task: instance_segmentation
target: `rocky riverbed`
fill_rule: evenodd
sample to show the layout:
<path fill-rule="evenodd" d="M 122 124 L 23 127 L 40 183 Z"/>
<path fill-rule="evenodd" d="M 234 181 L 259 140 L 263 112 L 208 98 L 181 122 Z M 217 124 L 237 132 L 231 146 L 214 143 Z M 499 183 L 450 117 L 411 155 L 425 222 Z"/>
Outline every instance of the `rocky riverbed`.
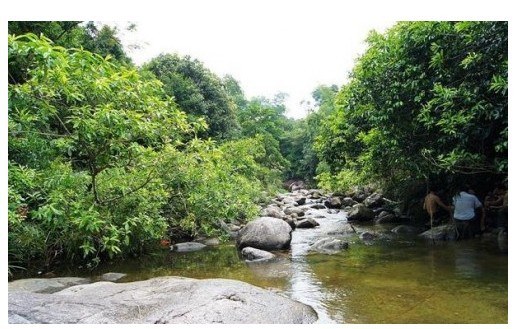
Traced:
<path fill-rule="evenodd" d="M 346 292 L 338 292 L 334 296 L 326 291 L 324 280 L 334 280 L 335 276 L 348 275 L 353 267 L 339 268 L 343 266 L 354 266 L 355 248 L 361 253 L 370 246 L 400 239 L 406 242 L 427 239 L 428 243 L 434 239 L 453 240 L 452 228 L 443 227 L 423 233 L 423 227 L 414 225 L 411 220 L 397 211 L 392 203 L 377 193 L 358 194 L 346 196 L 330 195 L 318 190 L 299 190 L 278 195 L 267 205 L 263 206 L 262 216 L 248 223 L 221 223 L 233 237 L 238 255 L 236 262 L 244 265 L 225 265 L 218 271 L 210 265 L 202 280 L 185 278 L 153 270 L 150 279 L 140 279 L 133 282 L 120 282 L 135 279 L 120 273 L 105 273 L 92 278 L 66 278 L 17 280 L 9 283 L 9 323 L 313 323 L 348 322 L 353 320 L 337 312 L 347 302 Z M 170 256 L 187 259 L 200 253 L 212 252 L 218 248 L 216 239 L 201 238 L 196 241 L 171 246 Z M 265 282 L 289 282 L 282 288 L 266 288 Z M 349 278 L 337 283 L 336 289 L 349 290 Z M 224 277 L 232 271 L 237 280 L 210 279 L 214 277 Z M 252 277 L 264 289 L 241 281 L 253 282 Z M 336 306 L 328 306 L 328 300 L 338 299 Z M 190 272 L 182 270 L 179 274 L 188 276 Z M 415 253 L 422 256 L 426 251 L 422 249 Z M 244 276 L 237 276 L 246 267 Z M 331 271 L 322 276 L 321 271 Z M 382 295 L 377 290 L 373 296 Z"/>

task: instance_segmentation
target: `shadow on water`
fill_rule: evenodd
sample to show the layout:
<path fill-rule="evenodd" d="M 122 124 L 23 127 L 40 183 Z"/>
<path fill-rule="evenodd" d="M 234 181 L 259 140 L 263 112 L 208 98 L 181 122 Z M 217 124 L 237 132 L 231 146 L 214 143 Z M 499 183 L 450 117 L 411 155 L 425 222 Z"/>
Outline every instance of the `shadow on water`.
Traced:
<path fill-rule="evenodd" d="M 141 258 L 102 265 L 91 272 L 78 269 L 63 269 L 56 275 L 63 276 L 68 275 L 93 277 L 108 272 L 120 272 L 128 274 L 121 281 L 134 281 L 169 275 L 197 278 L 224 278 L 244 281 L 276 292 L 312 306 L 319 315 L 319 323 L 507 323 L 508 311 L 508 257 L 490 244 L 482 243 L 479 239 L 466 241 L 434 243 L 423 241 L 414 236 L 396 236 L 390 233 L 388 227 L 372 226 L 356 226 L 358 231 L 383 230 L 384 238 L 367 245 L 358 239 L 356 234 L 347 238 L 350 244 L 349 249 L 333 255 L 309 253 L 309 245 L 318 238 L 339 232 L 346 222 L 345 213 L 331 214 L 321 211 L 325 218 L 317 218 L 321 226 L 314 229 L 299 229 L 293 232 L 291 251 L 277 253 L 277 260 L 263 263 L 247 263 L 241 259 L 234 245 L 221 245 L 190 253 L 179 253 L 166 250 Z"/>

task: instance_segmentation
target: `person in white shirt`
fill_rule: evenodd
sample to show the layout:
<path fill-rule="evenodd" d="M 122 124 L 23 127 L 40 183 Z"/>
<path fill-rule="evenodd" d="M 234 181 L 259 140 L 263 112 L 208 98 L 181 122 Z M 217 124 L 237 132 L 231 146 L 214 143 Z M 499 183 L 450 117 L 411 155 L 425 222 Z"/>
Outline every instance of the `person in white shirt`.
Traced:
<path fill-rule="evenodd" d="M 484 223 L 485 214 L 483 206 L 476 196 L 466 191 L 471 190 L 467 187 L 463 187 L 453 198 L 453 202 L 454 210 L 453 215 L 457 230 L 459 239 L 466 239 L 473 236 L 473 223 L 476 218 L 476 210 L 481 209 L 480 228 L 482 232 L 485 228 Z"/>

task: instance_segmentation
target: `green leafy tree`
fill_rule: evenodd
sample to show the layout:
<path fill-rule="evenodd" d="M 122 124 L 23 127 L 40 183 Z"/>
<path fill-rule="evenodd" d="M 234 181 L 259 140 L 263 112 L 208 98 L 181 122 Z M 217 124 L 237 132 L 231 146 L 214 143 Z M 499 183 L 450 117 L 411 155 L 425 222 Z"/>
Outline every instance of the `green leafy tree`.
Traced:
<path fill-rule="evenodd" d="M 248 102 L 240 85 L 238 81 L 233 77 L 229 75 L 225 75 L 222 80 L 223 86 L 225 90 L 236 106 L 238 111 L 245 108 L 247 106 Z"/>
<path fill-rule="evenodd" d="M 83 48 L 88 51 L 96 53 L 104 57 L 109 55 L 117 61 L 124 64 L 132 64 L 131 60 L 127 55 L 120 40 L 117 36 L 118 32 L 117 28 L 92 22 L 70 21 L 10 21 L 8 24 L 8 30 L 9 34 L 20 35 L 28 33 L 32 33 L 36 35 L 43 35 L 52 41 L 55 45 L 62 46 L 66 48 Z"/>
<path fill-rule="evenodd" d="M 163 84 L 146 71 L 139 72 L 120 63 L 82 49 L 69 49 L 54 45 L 47 37 L 28 34 L 19 36 L 9 35 L 9 74 L 22 75 L 17 70 L 23 69 L 24 80 L 9 83 L 8 125 L 9 169 L 8 198 L 9 262 L 25 264 L 35 259 L 50 267 L 55 260 L 80 261 L 93 266 L 105 258 L 141 254 L 176 228 L 190 235 L 224 235 L 220 222 L 243 222 L 259 213 L 257 203 L 263 201 L 263 191 L 274 191 L 279 182 L 281 167 L 274 160 L 278 156 L 278 141 L 259 134 L 250 138 L 220 142 L 198 139 L 199 131 L 208 127 L 202 119 L 191 120 L 163 90 Z"/>
<path fill-rule="evenodd" d="M 301 179 L 309 183 L 313 183 L 319 161 L 318 157 L 313 147 L 316 137 L 319 133 L 319 130 L 322 123 L 334 110 L 334 101 L 339 88 L 334 85 L 330 86 L 320 85 L 313 91 L 312 95 L 315 102 L 313 108 L 308 110 L 308 114 L 306 118 L 297 120 L 289 120 L 288 126 L 285 130 L 281 146 L 282 152 L 290 163 L 290 166 L 286 174 L 286 178 L 290 179 Z"/>
<path fill-rule="evenodd" d="M 337 109 L 324 124 L 317 140 L 317 149 L 332 176 L 348 169 L 364 175 L 370 180 L 375 180 L 391 186 L 413 179 L 426 179 L 432 176 L 467 175 L 505 175 L 507 167 L 507 22 L 406 22 L 397 24 L 383 35 L 373 32 L 367 40 L 369 47 L 352 72 L 350 82 L 342 88 L 337 98 Z"/>
<path fill-rule="evenodd" d="M 262 97 L 255 97 L 248 102 L 247 106 L 239 110 L 238 115 L 239 124 L 241 128 L 241 133 L 243 137 L 258 137 L 265 140 L 265 145 L 266 155 L 262 158 L 262 162 L 266 167 L 273 168 L 278 171 L 286 168 L 289 164 L 281 152 L 281 143 L 286 125 L 287 120 L 284 114 L 286 109 L 284 103 L 285 94 L 277 94 L 272 100 Z"/>
<path fill-rule="evenodd" d="M 9 84 L 9 249 L 17 258 L 26 260 L 37 256 L 50 262 L 56 257 L 97 259 L 104 254 L 110 256 L 139 250 L 146 242 L 161 237 L 165 232 L 167 223 L 160 211 L 168 198 L 155 168 L 162 156 L 159 151 L 165 145 L 178 144 L 184 134 L 194 133 L 183 112 L 179 111 L 173 101 L 164 95 L 159 80 L 143 80 L 135 70 L 124 67 L 84 50 L 69 50 L 52 44 L 48 38 L 29 35 L 9 36 L 9 70 L 18 69 L 17 63 L 26 63 L 26 82 Z M 32 238 L 39 243 L 33 251 L 28 249 Z"/>
<path fill-rule="evenodd" d="M 208 130 L 198 137 L 211 137 L 220 140 L 231 138 L 236 132 L 238 128 L 236 114 L 236 106 L 224 88 L 223 82 L 213 73 L 206 68 L 200 61 L 192 59 L 188 56 L 182 57 L 176 54 L 163 54 L 153 59 L 142 67 L 151 72 L 163 83 L 163 87 L 166 93 L 173 98 L 181 109 L 191 116 L 204 118 L 208 126 Z"/>

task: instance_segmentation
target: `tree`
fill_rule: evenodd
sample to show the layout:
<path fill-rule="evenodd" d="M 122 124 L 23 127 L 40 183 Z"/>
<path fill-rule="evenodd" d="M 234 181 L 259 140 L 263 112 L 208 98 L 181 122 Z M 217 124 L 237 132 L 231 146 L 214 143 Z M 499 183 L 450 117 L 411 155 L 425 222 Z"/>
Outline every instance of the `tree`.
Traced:
<path fill-rule="evenodd" d="M 9 248 L 16 258 L 26 260 L 37 256 L 50 262 L 56 257 L 96 259 L 104 254 L 110 256 L 137 251 L 148 241 L 160 238 L 165 232 L 167 223 L 160 210 L 167 201 L 167 192 L 156 170 L 163 158 L 160 150 L 166 145 L 177 145 L 185 134 L 195 134 L 184 113 L 180 112 L 173 101 L 164 95 L 159 81 L 143 79 L 136 71 L 81 49 L 68 50 L 52 44 L 49 39 L 29 34 L 18 36 L 9 35 L 9 72 L 21 67 L 15 63 L 25 63 L 25 82 L 9 84 L 8 124 L 9 128 Z"/>
<path fill-rule="evenodd" d="M 275 160 L 278 142 L 262 136 L 221 142 L 198 139 L 199 129 L 207 129 L 203 120 L 188 121 L 188 117 L 164 91 L 162 83 L 146 71 L 139 71 L 83 49 L 68 49 L 55 45 L 45 36 L 28 35 L 8 36 L 9 75 L 22 76 L 17 70 L 23 68 L 23 80 L 9 83 L 8 123 L 9 173 L 8 189 L 9 261 L 27 263 L 32 260 L 42 260 L 37 266 L 51 266 L 54 261 L 85 262 L 87 266 L 96 266 L 101 259 L 142 254 L 175 229 L 190 235 L 223 235 L 219 222 L 244 221 L 258 214 L 257 202 L 263 201 L 262 191 L 275 191 L 281 167 Z"/>
<path fill-rule="evenodd" d="M 36 35 L 43 35 L 54 42 L 55 45 L 62 46 L 66 48 L 82 48 L 105 57 L 109 55 L 117 61 L 124 64 L 132 65 L 132 61 L 127 55 L 120 40 L 117 35 L 118 31 L 116 27 L 111 27 L 108 25 L 92 22 L 70 21 L 10 21 L 8 24 L 8 34 L 19 35 L 28 33 L 32 33 Z"/>
<path fill-rule="evenodd" d="M 151 72 L 163 83 L 165 92 L 174 99 L 181 109 L 191 116 L 200 117 L 204 118 L 208 125 L 208 130 L 203 134 L 198 137 L 211 137 L 222 140 L 230 138 L 235 134 L 238 127 L 237 124 L 235 104 L 225 90 L 222 81 L 214 74 L 206 68 L 200 61 L 192 59 L 188 56 L 182 57 L 176 54 L 168 54 L 158 56 L 142 67 Z"/>
<path fill-rule="evenodd" d="M 372 31 L 367 40 L 369 47 L 352 72 L 350 82 L 342 88 L 337 98 L 337 108 L 324 125 L 317 140 L 317 150 L 333 175 L 345 170 L 363 173 L 371 180 L 375 180 L 391 186 L 413 179 L 426 179 L 432 175 L 469 175 L 484 174 L 488 175 L 507 174 L 507 22 L 406 22 L 398 24 L 382 35 Z"/>
<path fill-rule="evenodd" d="M 248 102 L 240 85 L 238 81 L 233 77 L 229 75 L 225 75 L 222 80 L 223 86 L 226 92 L 235 104 L 238 111 L 243 109 L 247 106 Z"/>
<path fill-rule="evenodd" d="M 301 179 L 309 183 L 313 183 L 319 161 L 318 157 L 313 148 L 316 136 L 319 134 L 319 130 L 323 120 L 334 111 L 334 100 L 338 91 L 338 87 L 334 85 L 330 86 L 320 85 L 313 91 L 312 95 L 315 101 L 314 107 L 310 109 L 306 118 L 297 120 L 289 119 L 286 124 L 281 142 L 281 152 L 290 163 L 290 166 L 285 174 L 287 179 Z"/>

